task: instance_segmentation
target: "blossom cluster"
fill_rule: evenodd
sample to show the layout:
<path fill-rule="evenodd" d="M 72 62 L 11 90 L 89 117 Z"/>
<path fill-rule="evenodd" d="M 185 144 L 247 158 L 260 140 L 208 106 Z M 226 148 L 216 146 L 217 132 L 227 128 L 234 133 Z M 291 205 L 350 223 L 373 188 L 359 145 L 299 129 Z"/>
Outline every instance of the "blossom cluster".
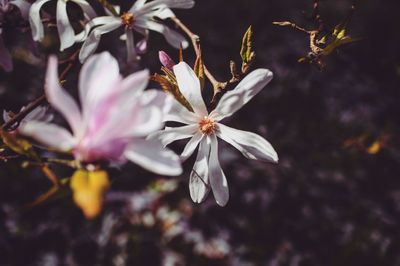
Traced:
<path fill-rule="evenodd" d="M 176 176 L 183 173 L 182 164 L 197 150 L 196 160 L 189 176 L 189 190 L 192 201 L 202 203 L 211 190 L 218 205 L 225 206 L 229 198 L 228 182 L 218 158 L 219 148 L 217 139 L 222 139 L 238 150 L 248 159 L 278 163 L 278 156 L 271 144 L 260 135 L 232 128 L 221 123 L 231 116 L 261 91 L 273 78 L 272 71 L 260 68 L 247 73 L 247 65 L 242 77 L 237 79 L 232 89 L 225 91 L 215 104 L 208 104 L 203 100 L 204 66 L 198 53 L 194 69 L 181 59 L 177 64 L 165 53 L 159 52 L 165 75 L 163 86 L 164 90 L 148 89 L 149 80 L 153 77 L 148 69 L 139 70 L 124 77 L 120 73 L 120 64 L 108 51 L 95 54 L 102 35 L 118 29 L 124 29 L 120 38 L 126 42 L 126 57 L 129 62 L 139 62 L 138 54 L 146 53 L 149 30 L 161 33 L 169 44 L 178 49 L 188 47 L 189 43 L 182 34 L 165 25 L 164 20 L 175 18 L 173 8 L 188 9 L 194 6 L 194 0 L 136 0 L 128 10 L 121 12 L 120 7 L 105 3 L 102 15 L 86 0 L 70 0 L 81 8 L 83 16 L 82 27 L 78 31 L 73 27 L 67 11 L 69 1 L 56 0 L 56 22 L 61 52 L 78 43 L 79 59 L 83 64 L 80 71 L 78 87 L 79 101 L 75 100 L 63 87 L 58 72 L 59 65 L 56 55 L 49 56 L 45 78 L 44 93 L 50 107 L 62 115 L 68 124 L 68 129 L 51 122 L 52 118 L 47 112 L 47 108 L 40 106 L 32 110 L 21 120 L 13 121 L 15 115 L 10 112 L 4 112 L 3 117 L 6 123 L 14 122 L 10 128 L 39 147 L 58 153 L 65 153 L 73 156 L 77 171 L 71 179 L 71 188 L 80 192 L 75 194 L 75 202 L 84 209 L 88 197 L 102 192 L 108 183 L 102 173 L 94 175 L 85 173 L 101 170 L 104 166 L 103 162 L 111 163 L 107 167 L 118 166 L 130 161 L 150 171 L 160 175 Z M 0 19 L 5 19 L 4 14 L 12 11 L 11 4 L 19 9 L 22 18 L 29 20 L 33 40 L 40 42 L 45 38 L 45 19 L 52 16 L 42 10 L 43 5 L 52 0 L 38 0 L 31 5 L 23 0 L 1 0 Z M 10 58 L 0 36 L 0 63 L 4 70 L 11 71 Z M 180 155 L 165 147 L 171 143 L 183 139 L 189 139 Z M 164 126 L 172 121 L 183 125 L 174 127 Z M 96 185 L 96 176 L 102 176 L 102 186 Z M 135 43 L 134 38 L 137 33 L 143 37 Z M 19 113 L 25 112 L 29 107 L 24 107 Z M 96 193 L 82 193 L 82 191 L 96 191 Z M 176 91 L 165 90 L 166 86 Z"/>

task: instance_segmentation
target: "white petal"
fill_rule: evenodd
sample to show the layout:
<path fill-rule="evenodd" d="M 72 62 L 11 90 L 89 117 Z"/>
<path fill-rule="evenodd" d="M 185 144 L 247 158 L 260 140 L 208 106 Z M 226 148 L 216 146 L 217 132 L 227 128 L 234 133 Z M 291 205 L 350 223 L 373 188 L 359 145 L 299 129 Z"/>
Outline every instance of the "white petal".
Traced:
<path fill-rule="evenodd" d="M 72 149 L 74 145 L 74 141 L 72 135 L 65 129 L 58 126 L 54 124 L 50 124 L 42 122 L 34 121 L 30 121 L 25 123 L 21 124 L 18 130 L 22 135 L 28 136 L 48 147 L 54 148 L 60 151 L 68 151 Z"/>
<path fill-rule="evenodd" d="M 181 161 L 185 161 L 186 160 L 191 156 L 198 145 L 203 138 L 204 135 L 201 133 L 199 132 L 195 134 L 186 145 L 183 151 L 180 156 Z"/>
<path fill-rule="evenodd" d="M 113 22 L 111 22 L 105 25 L 100 26 L 94 29 L 89 35 L 83 44 L 80 51 L 79 56 L 80 61 L 83 62 L 87 59 L 87 57 L 94 53 L 97 48 L 100 41 L 101 35 L 109 32 L 114 30 L 118 28 L 122 25 L 121 19 L 113 17 Z"/>
<path fill-rule="evenodd" d="M 130 160 L 148 170 L 158 174 L 172 176 L 179 175 L 182 173 L 182 169 L 179 158 L 175 153 L 168 149 L 163 147 L 158 141 L 145 140 L 141 140 L 137 139 L 131 144 L 127 148 L 124 153 L 125 157 Z"/>
<path fill-rule="evenodd" d="M 166 26 L 154 21 L 150 20 L 147 18 L 142 18 L 144 19 L 139 19 L 135 22 L 135 26 L 138 27 L 152 30 L 161 33 L 165 38 L 168 43 L 175 48 L 178 49 L 182 48 L 185 49 L 189 46 L 189 44 L 185 37 L 181 34 L 173 30 Z"/>
<path fill-rule="evenodd" d="M 190 175 L 189 186 L 190 195 L 193 201 L 197 203 L 201 203 L 206 197 L 210 189 L 209 178 L 209 165 L 208 165 L 210 153 L 210 139 L 207 137 L 200 142 L 200 145 L 196 160 L 192 171 Z"/>
<path fill-rule="evenodd" d="M 66 6 L 67 2 L 63 0 L 58 0 L 57 3 L 57 13 L 56 17 L 57 21 L 57 26 L 58 32 L 60 39 L 60 51 L 62 51 L 67 48 L 68 48 L 74 44 L 75 40 L 75 33 L 69 21 L 69 19 L 67 13 L 67 8 Z"/>
<path fill-rule="evenodd" d="M 210 117 L 218 121 L 233 114 L 238 110 L 256 95 L 262 89 L 271 81 L 273 77 L 273 73 L 267 69 L 258 69 L 253 71 L 244 78 L 233 90 L 229 91 L 222 96 L 216 108 L 211 112 Z"/>
<path fill-rule="evenodd" d="M 85 117 L 90 116 L 93 111 L 97 108 L 104 98 L 107 98 L 113 91 L 115 86 L 120 80 L 119 68 L 117 60 L 108 52 L 104 52 L 99 54 L 91 56 L 85 63 L 80 71 L 79 80 L 79 94 L 83 112 Z"/>
<path fill-rule="evenodd" d="M 47 99 L 51 106 L 57 110 L 65 117 L 72 129 L 75 134 L 79 132 L 82 120 L 80 111 L 75 101 L 60 85 L 58 77 L 58 65 L 56 57 L 52 56 L 49 57 L 47 70 L 46 77 L 46 82 L 45 91 Z"/>
<path fill-rule="evenodd" d="M 84 0 L 70 0 L 73 2 L 79 5 L 83 11 L 85 18 L 89 20 L 95 18 L 97 15 L 93 8 L 91 7 L 89 3 Z"/>
<path fill-rule="evenodd" d="M 177 81 L 179 89 L 182 94 L 187 100 L 191 105 L 196 114 L 201 117 L 207 116 L 208 114 L 205 104 L 202 97 L 199 79 L 197 77 L 193 70 L 185 62 L 181 62 L 174 66 L 173 69 L 176 76 Z"/>
<path fill-rule="evenodd" d="M 163 9 L 156 13 L 155 16 L 161 19 L 167 19 L 173 17 L 175 17 L 175 15 L 172 11 L 171 9 L 167 8 L 163 8 Z"/>
<path fill-rule="evenodd" d="M 127 56 L 127 62 L 129 63 L 137 61 L 136 46 L 135 48 L 133 32 L 131 29 L 127 29 L 126 32 L 126 38 Z"/>
<path fill-rule="evenodd" d="M 217 122 L 217 136 L 229 143 L 241 152 L 248 159 L 278 162 L 278 156 L 276 152 L 270 143 L 261 136 L 251 132 L 243 131 L 231 128 L 221 124 Z"/>
<path fill-rule="evenodd" d="M 169 128 L 162 130 L 156 132 L 150 135 L 149 135 L 148 139 L 155 139 L 161 141 L 161 143 L 165 146 L 175 141 L 192 137 L 198 130 L 198 126 L 196 125 L 186 125 L 188 126 L 184 126 L 175 128 Z"/>
<path fill-rule="evenodd" d="M 148 0 L 136 0 L 132 7 L 129 10 L 129 12 L 135 13 L 135 11 L 136 11 L 143 7 L 145 3 Z"/>
<path fill-rule="evenodd" d="M 28 2 L 24 0 L 12 0 L 14 1 L 10 1 L 9 3 L 18 7 L 21 13 L 21 15 L 24 19 L 28 19 L 29 14 L 29 10 L 31 6 L 32 5 Z"/>
<path fill-rule="evenodd" d="M 39 0 L 32 4 L 32 5 L 29 12 L 29 20 L 31 28 L 32 34 L 33 39 L 36 41 L 40 41 L 42 40 L 44 36 L 44 32 L 43 25 L 41 21 L 40 12 L 42 5 L 51 0 Z"/>
<path fill-rule="evenodd" d="M 188 110 L 181 104 L 176 100 L 174 98 L 171 103 L 171 107 L 168 111 L 168 112 L 165 116 L 164 121 L 171 121 L 178 122 L 186 124 L 192 124 L 197 123 L 202 118 L 200 117 L 194 113 Z"/>
<path fill-rule="evenodd" d="M 226 178 L 224 173 L 220 166 L 218 158 L 218 144 L 217 139 L 215 135 L 211 135 L 211 148 L 209 162 L 209 168 L 210 182 L 214 197 L 218 205 L 222 206 L 226 205 L 229 199 L 229 190 Z"/>

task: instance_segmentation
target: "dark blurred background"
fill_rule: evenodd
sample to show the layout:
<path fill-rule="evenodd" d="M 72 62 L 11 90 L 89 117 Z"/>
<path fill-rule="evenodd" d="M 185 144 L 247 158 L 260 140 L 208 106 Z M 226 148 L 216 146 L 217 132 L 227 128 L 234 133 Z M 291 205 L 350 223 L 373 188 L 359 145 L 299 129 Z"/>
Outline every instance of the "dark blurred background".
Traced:
<path fill-rule="evenodd" d="M 188 177 L 195 158 L 185 163 L 185 172 L 181 177 L 167 179 L 152 174 L 130 164 L 112 172 L 114 179 L 106 198 L 102 214 L 92 221 L 87 221 L 68 195 L 28 210 L 21 210 L 22 206 L 30 202 L 50 188 L 50 182 L 34 168 L 21 169 L 19 160 L 0 163 L 0 265 L 172 265 L 230 265 L 305 266 L 312 265 L 369 266 L 400 265 L 400 141 L 399 137 L 400 89 L 400 2 L 396 0 L 367 0 L 355 2 L 348 0 L 320 0 L 320 12 L 327 29 L 332 29 L 348 15 L 352 5 L 356 7 L 348 28 L 348 34 L 363 40 L 341 48 L 326 59 L 326 68 L 321 71 L 313 65 L 296 63 L 309 52 L 309 40 L 306 34 L 291 29 L 272 25 L 273 21 L 289 20 L 310 30 L 316 25 L 310 19 L 313 1 L 267 0 L 197 0 L 194 9 L 176 12 L 180 19 L 200 36 L 204 61 L 219 80 L 229 80 L 229 59 L 239 61 L 241 38 L 249 25 L 253 25 L 257 58 L 254 67 L 265 67 L 274 71 L 274 79 L 265 89 L 226 123 L 232 127 L 257 133 L 269 140 L 278 152 L 281 161 L 277 165 L 247 160 L 235 149 L 220 141 L 220 161 L 228 179 L 231 198 L 226 208 L 218 207 L 211 194 L 201 205 L 192 203 L 188 191 Z M 13 73 L 0 72 L 0 109 L 15 111 L 41 94 L 45 62 L 30 65 L 16 58 Z M 165 50 L 177 60 L 178 52 L 167 46 L 162 36 L 152 33 L 148 52 L 142 62 L 154 71 L 159 71 L 158 50 Z M 125 47 L 116 33 L 103 37 L 101 49 L 108 48 L 123 61 Z M 81 66 L 76 66 L 65 85 L 76 95 L 76 74 Z M 47 46 L 38 47 L 42 60 L 46 54 L 57 52 L 57 45 Z M 185 59 L 192 64 L 194 59 L 193 52 L 190 48 L 184 52 Z M 70 169 L 53 168 L 61 176 L 69 176 Z"/>

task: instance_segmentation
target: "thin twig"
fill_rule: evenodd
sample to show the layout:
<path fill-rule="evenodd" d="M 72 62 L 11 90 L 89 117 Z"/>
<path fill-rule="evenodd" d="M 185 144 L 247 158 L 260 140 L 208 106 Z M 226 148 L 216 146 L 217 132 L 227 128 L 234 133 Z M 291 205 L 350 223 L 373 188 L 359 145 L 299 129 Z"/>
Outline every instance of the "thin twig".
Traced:
<path fill-rule="evenodd" d="M 186 33 L 191 40 L 193 47 L 197 57 L 201 57 L 201 51 L 199 46 L 200 42 L 200 37 L 196 34 L 194 33 L 184 24 L 176 17 L 172 17 L 171 19 L 173 20 L 178 27 Z M 205 64 L 204 66 L 204 72 L 206 76 L 213 86 L 214 90 L 214 94 L 215 94 L 222 88 L 224 83 L 217 80 L 216 79 L 210 72 L 207 68 Z"/>

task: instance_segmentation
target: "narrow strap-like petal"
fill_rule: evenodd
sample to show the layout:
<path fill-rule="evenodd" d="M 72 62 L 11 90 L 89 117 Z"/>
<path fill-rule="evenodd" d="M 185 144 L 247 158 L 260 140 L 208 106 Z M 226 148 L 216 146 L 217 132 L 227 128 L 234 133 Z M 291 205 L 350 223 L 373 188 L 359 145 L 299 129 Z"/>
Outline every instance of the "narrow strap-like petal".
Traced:
<path fill-rule="evenodd" d="M 185 49 L 189 46 L 189 43 L 183 35 L 162 24 L 147 18 L 140 18 L 142 19 L 138 19 L 135 23 L 135 27 L 138 27 L 155 31 L 161 33 L 165 38 L 168 43 L 175 48 L 178 49 L 182 48 Z"/>
<path fill-rule="evenodd" d="M 24 135 L 32 138 L 39 142 L 47 147 L 53 148 L 59 151 L 65 152 L 71 150 L 74 146 L 74 141 L 72 135 L 65 129 L 58 126 L 54 124 L 50 124 L 42 122 L 34 121 L 30 121 L 20 125 L 18 129 L 19 132 Z"/>
<path fill-rule="evenodd" d="M 130 63 L 137 61 L 137 57 L 136 48 L 134 43 L 134 39 L 133 32 L 131 29 L 126 29 L 126 39 L 127 57 L 127 62 Z"/>
<path fill-rule="evenodd" d="M 260 160 L 274 162 L 278 162 L 278 156 L 276 152 L 270 143 L 262 137 L 254 133 L 235 129 L 229 127 L 218 123 L 217 126 L 217 135 L 240 151 L 246 158 L 256 160 Z"/>
<path fill-rule="evenodd" d="M 216 108 L 210 113 L 210 117 L 217 121 L 230 116 L 238 110 L 243 106 L 257 94 L 272 80 L 273 76 L 272 72 L 267 69 L 258 69 L 253 71 L 244 78 L 233 90 L 229 91 L 222 96 Z"/>
<path fill-rule="evenodd" d="M 161 143 L 165 146 L 175 141 L 192 137 L 198 130 L 198 129 L 197 125 L 189 125 L 180 127 L 172 128 L 167 128 L 163 130 L 158 131 L 150 135 L 149 135 L 148 139 L 155 139 L 161 141 Z"/>
<path fill-rule="evenodd" d="M 227 181 L 224 173 L 220 165 L 218 157 L 218 144 L 217 139 L 215 135 L 210 135 L 211 141 L 211 148 L 209 162 L 209 168 L 210 182 L 214 197 L 218 205 L 222 206 L 226 205 L 229 199 L 229 190 Z"/>
<path fill-rule="evenodd" d="M 20 10 L 21 14 L 21 15 L 24 19 L 28 19 L 29 14 L 29 10 L 31 6 L 31 5 L 28 1 L 24 0 L 12 0 L 14 1 L 10 1 L 9 3 L 16 6 Z"/>
<path fill-rule="evenodd" d="M 80 61 L 83 62 L 92 54 L 94 53 L 97 48 L 100 41 L 101 35 L 107 33 L 116 29 L 122 25 L 121 19 L 117 18 L 113 18 L 113 22 L 111 22 L 105 25 L 99 26 L 100 27 L 94 29 L 89 35 L 83 44 L 80 51 L 79 56 Z"/>
<path fill-rule="evenodd" d="M 80 126 L 82 120 L 80 111 L 76 103 L 72 97 L 60 86 L 58 75 L 58 65 L 56 57 L 51 56 L 48 61 L 48 65 L 47 69 L 45 90 L 48 101 L 52 107 L 59 111 L 66 119 L 73 130 L 74 134 L 77 134 L 81 130 Z"/>
<path fill-rule="evenodd" d="M 204 135 L 200 132 L 199 132 L 195 134 L 185 146 L 184 150 L 183 151 L 180 156 L 181 160 L 181 161 L 185 161 L 192 155 L 196 148 L 199 144 L 201 140 L 202 140 Z"/>
<path fill-rule="evenodd" d="M 136 11 L 136 13 L 143 14 L 143 13 L 147 13 L 155 9 L 167 7 L 172 8 L 189 9 L 193 7 L 195 3 L 194 0 L 155 0 L 150 2 L 143 5 L 143 3 L 140 3 L 141 6 L 136 6 L 136 8 L 134 4 L 130 10 L 130 12 Z"/>
<path fill-rule="evenodd" d="M 194 110 L 197 115 L 201 117 L 207 116 L 208 114 L 201 92 L 200 84 L 199 80 L 194 72 L 185 62 L 181 62 L 173 67 L 174 72 L 176 77 L 179 89 L 182 94 L 190 104 Z"/>
<path fill-rule="evenodd" d="M 157 174 L 172 176 L 179 175 L 182 173 L 182 169 L 179 158 L 175 153 L 168 149 L 163 147 L 160 142 L 156 141 L 136 139 L 126 149 L 124 153 L 125 157 L 129 160 L 148 170 Z"/>
<path fill-rule="evenodd" d="M 135 13 L 138 10 L 143 7 L 145 3 L 148 0 L 136 0 L 135 2 L 129 10 L 129 12 Z"/>
<path fill-rule="evenodd" d="M 32 5 L 29 12 L 29 20 L 31 28 L 32 34 L 33 39 L 36 41 L 40 41 L 43 39 L 44 35 L 44 30 L 40 15 L 40 10 L 43 4 L 44 4 L 51 0 L 39 0 L 32 4 Z"/>
<path fill-rule="evenodd" d="M 209 178 L 209 165 L 210 147 L 211 143 L 209 137 L 206 137 L 201 140 L 196 160 L 190 175 L 189 183 L 189 187 L 190 195 L 193 201 L 197 203 L 201 203 L 207 196 L 210 189 Z"/>
<path fill-rule="evenodd" d="M 170 121 L 177 122 L 185 124 L 191 124 L 198 123 L 202 117 L 201 117 L 194 113 L 187 110 L 184 106 L 174 99 L 173 99 L 170 110 L 168 110 L 168 112 L 165 116 L 164 121 Z"/>
<path fill-rule="evenodd" d="M 62 51 L 67 48 L 68 48 L 74 44 L 75 40 L 75 34 L 74 30 L 71 25 L 67 14 L 67 1 L 62 0 L 58 0 L 57 3 L 57 17 L 56 15 L 58 32 L 60 39 L 60 51 Z"/>

